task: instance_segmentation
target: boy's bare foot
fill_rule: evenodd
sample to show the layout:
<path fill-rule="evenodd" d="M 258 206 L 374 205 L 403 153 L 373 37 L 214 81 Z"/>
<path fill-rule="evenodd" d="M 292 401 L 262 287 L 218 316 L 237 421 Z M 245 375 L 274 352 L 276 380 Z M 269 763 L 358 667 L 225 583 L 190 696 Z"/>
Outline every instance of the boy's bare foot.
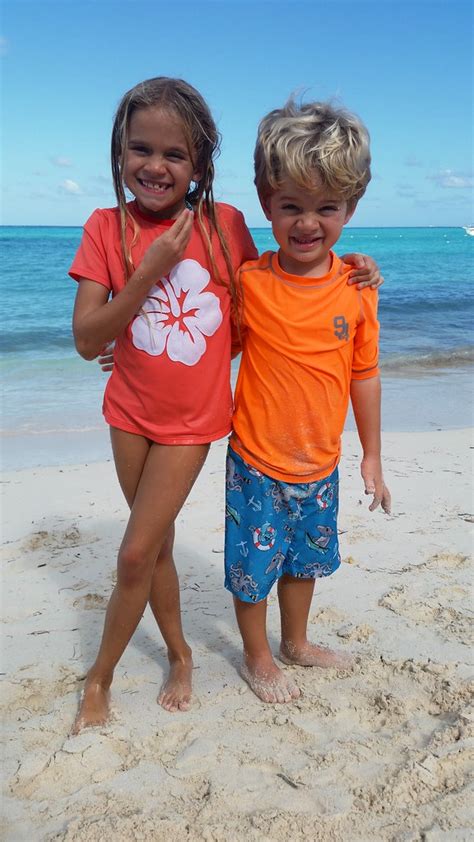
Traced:
<path fill-rule="evenodd" d="M 190 707 L 192 688 L 192 673 L 193 665 L 192 658 L 190 657 L 182 661 L 176 660 L 170 663 L 170 669 L 169 674 L 162 686 L 157 700 L 160 705 L 169 712 L 184 711 L 188 711 Z"/>
<path fill-rule="evenodd" d="M 307 642 L 303 646 L 298 647 L 289 642 L 281 643 L 279 657 L 282 662 L 290 665 L 313 666 L 327 668 L 348 669 L 352 667 L 354 663 L 353 657 L 344 653 L 336 651 Z"/>
<path fill-rule="evenodd" d="M 261 665 L 250 664 L 248 661 L 241 664 L 240 673 L 242 677 L 248 684 L 251 690 L 263 701 L 267 703 L 286 703 L 296 700 L 300 695 L 300 691 L 296 684 L 281 670 L 273 660 Z"/>
<path fill-rule="evenodd" d="M 86 682 L 78 711 L 71 733 L 76 736 L 81 730 L 87 727 L 98 726 L 106 724 L 110 715 L 110 690 L 104 687 L 99 683 L 95 681 Z"/>

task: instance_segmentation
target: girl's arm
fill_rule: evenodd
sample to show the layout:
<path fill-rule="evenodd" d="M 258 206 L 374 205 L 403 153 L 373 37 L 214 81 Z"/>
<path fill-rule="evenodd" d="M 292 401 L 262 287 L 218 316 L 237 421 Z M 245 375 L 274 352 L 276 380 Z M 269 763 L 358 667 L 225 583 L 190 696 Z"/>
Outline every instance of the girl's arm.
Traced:
<path fill-rule="evenodd" d="M 185 209 L 171 228 L 155 240 L 147 250 L 140 264 L 123 288 L 113 299 L 109 300 L 109 290 L 97 282 L 82 278 L 79 282 L 73 317 L 73 332 L 77 350 L 81 356 L 88 360 L 96 358 L 103 348 L 117 337 L 136 314 L 144 302 L 150 289 L 158 279 L 169 272 L 182 256 L 191 236 L 193 221 L 193 214 Z"/>
<path fill-rule="evenodd" d="M 349 285 L 357 284 L 357 289 L 362 289 L 367 286 L 376 289 L 384 283 L 384 279 L 376 262 L 370 256 L 358 253 L 349 253 L 340 257 L 344 262 L 355 267 L 351 273 L 348 280 Z"/>

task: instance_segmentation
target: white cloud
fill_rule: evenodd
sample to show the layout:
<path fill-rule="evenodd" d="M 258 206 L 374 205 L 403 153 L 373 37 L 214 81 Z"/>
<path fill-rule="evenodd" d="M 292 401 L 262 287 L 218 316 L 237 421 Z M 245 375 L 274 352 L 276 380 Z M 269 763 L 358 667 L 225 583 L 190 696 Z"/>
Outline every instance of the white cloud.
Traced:
<path fill-rule="evenodd" d="M 457 173 L 449 169 L 448 169 L 435 174 L 427 177 L 427 178 L 436 182 L 439 187 L 445 188 L 466 189 L 474 187 L 474 177 L 471 175 L 466 175 L 462 173 Z"/>
<path fill-rule="evenodd" d="M 62 156 L 55 156 L 50 159 L 52 163 L 56 166 L 61 167 L 69 167 L 73 166 L 72 162 L 69 158 Z"/>
<path fill-rule="evenodd" d="M 80 186 L 75 181 L 68 179 L 64 179 L 59 186 L 61 191 L 65 192 L 69 194 L 78 195 L 82 195 L 82 190 Z"/>

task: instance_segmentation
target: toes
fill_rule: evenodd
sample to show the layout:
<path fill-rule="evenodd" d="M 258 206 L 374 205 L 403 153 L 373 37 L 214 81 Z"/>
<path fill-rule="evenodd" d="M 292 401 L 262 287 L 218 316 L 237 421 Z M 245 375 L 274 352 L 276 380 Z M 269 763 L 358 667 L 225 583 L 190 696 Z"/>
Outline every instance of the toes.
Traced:
<path fill-rule="evenodd" d="M 291 700 L 294 700 L 300 697 L 301 693 L 301 692 L 298 686 L 293 682 L 289 682 L 287 686 L 288 686 L 288 692 L 289 690 Z"/>
<path fill-rule="evenodd" d="M 162 707 L 169 712 L 176 712 L 178 709 L 176 702 L 172 699 L 166 696 L 164 696 L 158 700 Z"/>
<path fill-rule="evenodd" d="M 266 703 L 272 703 L 276 701 L 273 693 L 271 689 L 258 686 L 257 684 L 253 685 L 250 682 L 250 687 L 261 700 Z"/>
<path fill-rule="evenodd" d="M 168 692 L 162 691 L 157 698 L 157 702 L 166 710 L 173 713 L 179 711 L 188 711 L 191 706 L 190 696 L 177 696 Z"/>

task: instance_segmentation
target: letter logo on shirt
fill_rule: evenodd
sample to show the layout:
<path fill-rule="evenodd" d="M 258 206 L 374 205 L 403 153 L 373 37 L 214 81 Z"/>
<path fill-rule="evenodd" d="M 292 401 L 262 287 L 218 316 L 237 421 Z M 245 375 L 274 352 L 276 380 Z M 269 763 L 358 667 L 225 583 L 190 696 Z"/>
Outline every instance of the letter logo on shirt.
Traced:
<path fill-rule="evenodd" d="M 349 325 L 344 316 L 336 316 L 333 320 L 334 330 L 334 334 L 339 340 L 343 340 L 348 341 L 349 337 Z"/>
<path fill-rule="evenodd" d="M 219 299 L 214 293 L 204 291 L 210 280 L 210 273 L 195 260 L 186 259 L 176 264 L 167 277 L 161 278 L 159 282 L 151 288 L 140 312 L 134 320 L 131 327 L 133 346 L 153 356 L 158 356 L 165 352 L 172 361 L 192 366 L 199 362 L 207 348 L 206 337 L 211 336 L 217 331 L 223 320 Z"/>

